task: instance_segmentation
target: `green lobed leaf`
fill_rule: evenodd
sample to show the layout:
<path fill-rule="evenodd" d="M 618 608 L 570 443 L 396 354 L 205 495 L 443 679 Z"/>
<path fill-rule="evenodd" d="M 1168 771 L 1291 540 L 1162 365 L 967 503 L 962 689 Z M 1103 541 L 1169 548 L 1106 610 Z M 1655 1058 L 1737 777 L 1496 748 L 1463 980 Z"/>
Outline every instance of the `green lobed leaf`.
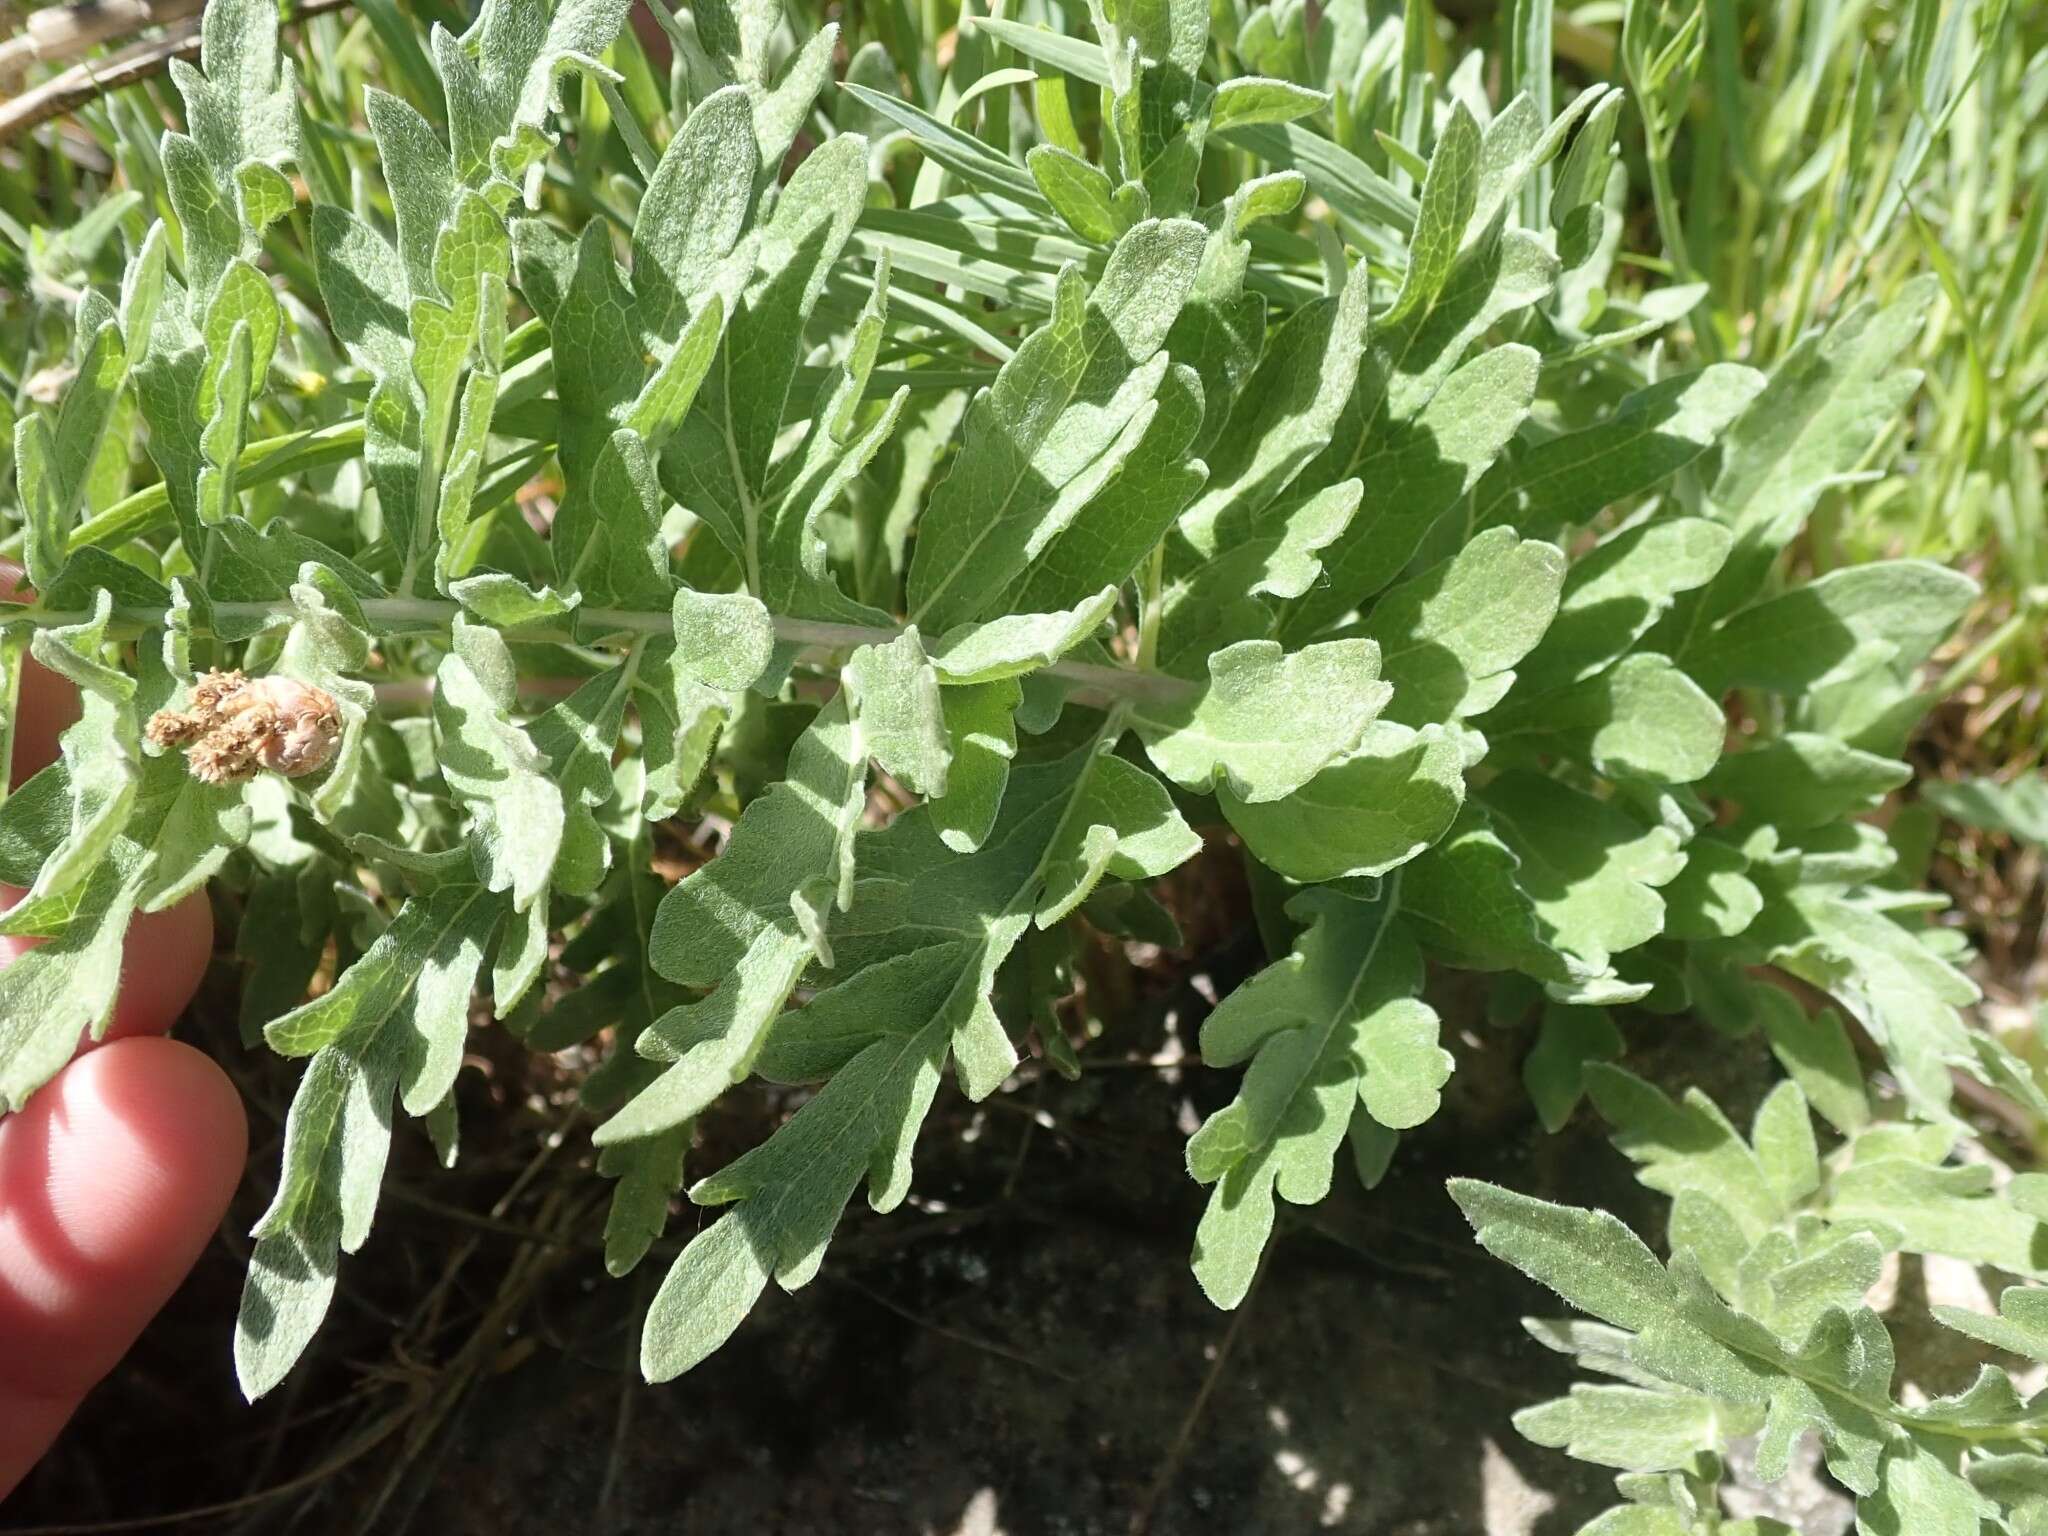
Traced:
<path fill-rule="evenodd" d="M 1329 443 L 1356 382 L 1367 331 L 1367 283 L 1353 279 L 1338 296 L 1303 306 L 1269 337 L 1257 368 L 1243 387 L 1239 407 L 1213 449 L 1208 485 L 1178 519 L 1179 529 L 1199 553 L 1211 554 L 1282 492 Z"/>
<path fill-rule="evenodd" d="M 1392 590 L 1374 608 L 1364 628 L 1379 643 L 1383 675 L 1394 688 L 1389 717 L 1414 726 L 1480 714 L 1498 700 L 1512 667 L 1540 640 L 1555 614 L 1564 573 L 1564 557 L 1555 546 L 1536 540 L 1519 540 L 1510 529 L 1492 529 L 1478 535 L 1454 557 Z"/>
<path fill-rule="evenodd" d="M 852 838 L 865 802 L 867 739 L 845 693 L 822 711 L 791 752 L 789 776 L 748 806 L 722 855 L 671 889 L 660 901 L 648 941 L 649 963 L 664 976 L 684 986 L 716 988 L 702 1001 L 681 1005 L 658 1020 L 639 1043 L 640 1053 L 673 1062 L 671 1067 L 595 1132 L 601 1146 L 673 1131 L 749 1071 L 768 1028 L 811 959 L 832 959 L 824 928 L 829 910 L 851 901 Z"/>
<path fill-rule="evenodd" d="M 1666 612 L 1677 594 L 1703 586 L 1720 568 L 1731 545 L 1730 535 L 1718 524 L 1705 518 L 1675 517 L 1632 523 L 1609 535 L 1566 570 L 1556 618 L 1519 670 L 1522 687 L 1532 695 L 1578 681 L 1619 659 Z"/>
<path fill-rule="evenodd" d="M 762 230 L 743 289 L 727 307 L 726 339 L 699 388 L 694 405 L 664 449 L 661 471 L 664 490 L 703 518 L 742 565 L 749 589 L 763 596 L 768 563 L 762 544 L 768 527 L 771 461 L 796 367 L 801 336 L 862 205 L 865 188 L 865 144 L 858 137 L 844 136 L 830 141 L 799 165 Z M 609 366 L 593 351 L 593 368 Z"/>
<path fill-rule="evenodd" d="M 1878 807 L 1887 793 L 1908 781 L 1912 772 L 1906 764 L 1872 754 L 1817 733 L 1795 731 L 1723 758 L 1701 784 L 1704 791 L 1741 806 L 1745 818 L 1793 831 L 1822 826 Z"/>
<path fill-rule="evenodd" d="M 1730 427 L 1726 449 L 1709 495 L 1710 510 L 1735 534 L 1736 546 L 1725 569 L 1698 606 L 1691 625 L 1721 617 L 1746 601 L 1759 585 L 1773 559 L 1805 521 L 1824 490 L 1857 467 L 1920 384 L 1918 371 L 1893 365 L 1918 332 L 1938 287 L 1930 274 L 1907 283 L 1883 311 L 1866 302 L 1854 305 L 1825 331 L 1799 341 L 1780 362 L 1768 383 Z"/>
<path fill-rule="evenodd" d="M 1548 692 L 1522 693 L 1487 719 L 1488 736 L 1497 742 L 1529 737 L 1553 751 L 1565 746 L 1610 778 L 1671 785 L 1692 783 L 1705 777 L 1719 760 L 1728 725 L 1719 705 L 1668 658 L 1653 652 L 1638 652 L 1585 679 Z"/>
<path fill-rule="evenodd" d="M 1625 1041 L 1606 1010 L 1546 1002 L 1537 1039 L 1523 1065 L 1523 1080 L 1547 1132 L 1562 1129 L 1586 1093 L 1586 1077 L 1593 1064 L 1615 1060 L 1623 1054 Z"/>
<path fill-rule="evenodd" d="M 1456 818 L 1464 797 L 1464 756 L 1458 741 L 1437 725 L 1415 730 L 1387 719 L 1371 723 L 1357 747 L 1284 797 L 1260 801 L 1242 799 L 1227 782 L 1216 792 L 1224 813 L 1251 853 L 1269 868 L 1294 880 L 1319 881 L 1383 875 L 1412 859 L 1442 836 Z"/>
<path fill-rule="evenodd" d="M 1016 712 L 1022 700 L 1022 689 L 1013 677 L 944 688 L 940 696 L 950 760 L 946 796 L 929 806 L 944 844 L 958 853 L 972 853 L 982 845 L 995 823 L 1017 749 Z"/>
<path fill-rule="evenodd" d="M 1999 833 L 2036 846 L 2048 846 L 2048 785 L 2038 776 L 2019 778 L 2008 783 L 1986 779 L 1930 782 L 1922 787 L 1919 796 L 1951 819 L 1968 826 Z M 1904 767 L 1881 759 L 1888 772 Z M 1903 774 L 1883 787 L 1890 788 L 1903 781 Z"/>
<path fill-rule="evenodd" d="M 1475 526 L 1506 522 L 1535 537 L 1555 537 L 1566 529 L 1588 523 L 1600 510 L 1654 489 L 1705 453 L 1765 387 L 1763 375 L 1734 364 L 1715 364 L 1696 373 L 1674 375 L 1627 395 L 1598 423 L 1513 447 L 1486 475 L 1475 492 Z M 1724 550 L 1734 539 L 1729 533 L 1722 540 Z"/>
<path fill-rule="evenodd" d="M 988 621 L 963 625 L 944 634 L 931 649 L 931 660 L 939 678 L 948 685 L 986 683 L 1020 675 L 1051 664 L 1096 635 L 1116 605 L 1116 588 L 1107 587 L 1064 612 L 1007 614 Z"/>
<path fill-rule="evenodd" d="M 1830 991 L 1884 1048 L 1909 1102 L 1925 1117 L 1945 1119 L 1953 1089 L 1948 1072 L 1956 1066 L 1975 1074 L 1976 1057 L 1959 1010 L 1978 999 L 1978 987 L 1864 897 L 1824 883 L 1766 888 L 1773 960 L 1791 973 Z"/>
<path fill-rule="evenodd" d="M 1074 518 L 1143 439 L 1169 360 L 1159 350 L 1190 289 L 1203 243 L 1200 227 L 1182 219 L 1141 223 L 1122 237 L 1093 292 L 1085 296 L 1078 271 L 1063 273 L 1053 321 L 1032 335 L 969 408 L 961 448 L 949 475 L 936 486 L 920 524 L 907 587 L 911 619 L 939 631 L 989 616 L 989 604 Z"/>
<path fill-rule="evenodd" d="M 1696 635 L 1679 659 L 1710 693 L 1741 685 L 1781 693 L 1801 693 L 1895 658 L 1909 667 L 1922 659 L 1956 622 L 1977 594 L 1976 584 L 1965 575 L 1922 561 L 1891 561 L 1844 568 L 1740 610 L 1715 628 Z"/>
<path fill-rule="evenodd" d="M 1433 1115 L 1453 1062 L 1437 1043 L 1438 1017 L 1419 997 L 1422 963 L 1413 941 L 1399 923 L 1399 881 L 1390 877 L 1374 900 L 1362 902 L 1331 892 L 1306 892 L 1289 905 L 1290 914 L 1308 926 L 1290 956 L 1255 976 L 1216 1008 L 1202 1026 L 1202 1053 L 1211 1067 L 1251 1061 L 1234 1101 L 1208 1118 L 1187 1144 L 1188 1170 L 1198 1182 L 1215 1185 L 1196 1236 L 1193 1269 L 1205 1292 L 1218 1306 L 1234 1307 L 1248 1291 L 1274 1220 L 1274 1195 L 1298 1204 L 1315 1203 L 1329 1192 L 1334 1154 L 1354 1115 L 1366 1115 L 1388 1129 L 1408 1129 Z"/>
<path fill-rule="evenodd" d="M 1672 1315 L 1676 1305 L 1671 1282 L 1648 1249 L 1612 1214 L 1558 1206 L 1475 1180 L 1454 1178 L 1448 1187 L 1482 1246 L 1597 1319 L 1636 1331 Z"/>
<path fill-rule="evenodd" d="M 1655 888 L 1676 878 L 1685 861 L 1677 837 L 1668 828 L 1644 826 L 1614 802 L 1598 800 L 1556 780 L 1521 771 L 1506 774 L 1486 787 L 1482 800 L 1495 828 L 1520 861 L 1517 882 L 1528 895 L 1546 940 L 1595 973 L 1606 970 L 1613 955 L 1647 942 L 1662 930 L 1665 907 Z"/>
<path fill-rule="evenodd" d="M 945 794 L 951 747 L 940 704 L 940 678 L 913 625 L 889 644 L 861 647 L 848 662 L 841 681 L 867 750 L 879 766 L 915 792 L 935 799 Z"/>
<path fill-rule="evenodd" d="M 1289 655 L 1274 641 L 1247 639 L 1210 656 L 1208 682 L 1174 700 L 1142 701 L 1133 708 L 1132 720 L 1155 767 L 1183 788 L 1201 791 L 1221 783 L 1243 802 L 1275 801 L 1297 791 L 1325 767 L 1357 746 L 1394 691 L 1378 678 L 1380 654 L 1373 641 L 1357 639 L 1323 642 Z"/>
<path fill-rule="evenodd" d="M 1341 434 L 1329 457 L 1346 448 L 1342 469 L 1361 478 L 1366 491 L 1358 514 L 1324 557 L 1328 575 L 1288 610 L 1283 633 L 1298 637 L 1316 633 L 1386 587 L 1413 558 L 1428 534 L 1472 489 L 1524 422 L 1538 382 L 1538 356 L 1531 349 L 1509 344 L 1486 351 L 1451 373 L 1413 417 L 1379 421 L 1363 451 L 1353 452 Z M 1320 463 L 1309 473 L 1312 481 L 1333 470 Z"/>
<path fill-rule="evenodd" d="M 453 648 L 436 673 L 435 714 L 442 771 L 455 795 L 472 813 L 471 845 L 478 875 L 489 890 L 510 892 L 513 909 L 523 913 L 544 897 L 562 843 L 565 813 L 561 790 L 550 775 L 547 761 L 511 716 L 517 679 L 511 654 L 497 632 L 456 617 Z"/>

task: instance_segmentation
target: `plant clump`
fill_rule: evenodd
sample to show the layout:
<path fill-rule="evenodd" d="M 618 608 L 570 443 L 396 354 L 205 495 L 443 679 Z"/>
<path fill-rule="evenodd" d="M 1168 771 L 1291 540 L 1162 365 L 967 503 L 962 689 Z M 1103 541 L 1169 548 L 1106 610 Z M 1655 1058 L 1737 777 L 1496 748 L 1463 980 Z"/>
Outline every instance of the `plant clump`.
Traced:
<path fill-rule="evenodd" d="M 1891 1254 L 1946 1253 L 2047 1282 L 2048 1199 L 1973 1162 L 1972 1095 L 2048 1121 L 2048 1084 L 2022 1048 L 1977 1024 L 1967 946 L 1923 885 L 1927 841 L 1886 811 L 1938 688 L 1927 668 L 1980 599 L 1971 577 L 1910 554 L 1825 567 L 1810 535 L 1841 494 L 1893 469 L 1941 276 L 1843 288 L 1764 355 L 1738 362 L 1683 251 L 1668 158 L 1703 55 L 1704 12 L 1630 3 L 1619 87 L 1555 95 L 1549 7 L 1517 7 L 1497 92 L 1477 62 L 1434 70 L 1425 7 L 1101 3 L 1078 38 L 1031 4 L 904 51 L 762 0 L 651 7 L 669 63 L 659 79 L 619 0 L 490 0 L 460 35 L 439 25 L 359 96 L 286 56 L 270 0 L 212 0 L 178 130 L 121 119 L 124 191 L 94 238 L 38 249 L 69 298 L 39 307 L 10 366 L 74 369 L 54 410 L 22 403 L 12 436 L 13 536 L 37 598 L 0 606 L 0 666 L 58 671 L 84 699 L 59 760 L 0 803 L 0 879 L 29 889 L 0 932 L 49 938 L 0 971 L 0 1107 L 19 1107 L 108 1018 L 128 924 L 215 880 L 244 898 L 251 1040 L 305 1064 L 251 1256 L 233 1353 L 247 1395 L 270 1392 L 306 1351 L 375 1218 L 394 1133 L 412 1121 L 450 1163 L 472 1028 L 594 1063 L 575 1087 L 596 1173 L 612 1181 L 604 1261 L 619 1276 L 647 1261 L 683 1201 L 705 1214 L 651 1294 L 639 1364 L 663 1382 L 720 1349 L 765 1292 L 815 1278 L 849 1202 L 902 1206 L 937 1096 L 988 1100 L 1021 1069 L 1082 1070 L 1098 944 L 1184 945 L 1157 882 L 1201 855 L 1242 865 L 1263 960 L 1200 1024 L 1201 1063 L 1232 1082 L 1184 1152 L 1207 1206 L 1189 1237 L 1194 1280 L 1220 1308 L 1244 1302 L 1284 1208 L 1381 1181 L 1405 1136 L 1440 1113 L 1459 1032 L 1525 1024 L 1531 1113 L 1553 1131 L 1590 1106 L 1672 1207 L 1666 1259 L 1610 1218 L 1463 1181 L 1451 1189 L 1484 1243 L 1591 1317 L 1530 1326 L 1604 1380 L 1521 1417 L 1525 1433 L 1622 1472 L 1602 1536 L 1707 1536 L 1732 1439 L 1758 1433 L 1765 1476 L 1812 1430 L 1871 1530 L 1960 1531 L 2048 1506 L 2048 1416 L 1993 1366 L 1957 1398 L 1906 1403 L 1868 1289 Z M 1746 1135 L 1697 1089 L 1675 1098 L 1627 1068 L 1631 1035 L 1681 1028 L 1746 1042 L 1785 1073 Z M 1917 3 L 1906 69 L 1969 77 L 2016 24 L 1995 4 L 1973 34 Z M 794 1110 L 731 1161 L 701 1167 L 699 1119 L 752 1082 Z M 1651 196 L 1674 259 L 1628 256 L 1631 111 L 1649 123 Z M 2047 1360 L 2034 1285 L 1961 1333 Z M 1835 159 L 1842 206 L 1903 207 L 1848 146 Z M 682 821 L 719 829 L 717 855 L 679 871 L 655 852 Z"/>

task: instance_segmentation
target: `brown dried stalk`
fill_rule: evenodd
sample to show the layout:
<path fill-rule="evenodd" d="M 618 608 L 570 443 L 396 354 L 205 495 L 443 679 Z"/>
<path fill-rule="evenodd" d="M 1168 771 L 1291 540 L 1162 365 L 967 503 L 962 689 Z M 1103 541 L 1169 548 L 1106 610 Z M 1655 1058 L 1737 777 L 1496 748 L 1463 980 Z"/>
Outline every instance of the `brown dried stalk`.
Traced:
<path fill-rule="evenodd" d="M 102 58 L 80 62 L 9 101 L 0 102 L 0 145 L 57 116 L 71 112 L 111 90 L 122 88 L 162 71 L 173 57 L 196 58 L 200 50 L 200 27 L 197 18 L 174 23 L 163 35 L 132 43 Z M 288 23 L 341 8 L 354 0 L 302 0 L 288 9 L 282 20 Z"/>

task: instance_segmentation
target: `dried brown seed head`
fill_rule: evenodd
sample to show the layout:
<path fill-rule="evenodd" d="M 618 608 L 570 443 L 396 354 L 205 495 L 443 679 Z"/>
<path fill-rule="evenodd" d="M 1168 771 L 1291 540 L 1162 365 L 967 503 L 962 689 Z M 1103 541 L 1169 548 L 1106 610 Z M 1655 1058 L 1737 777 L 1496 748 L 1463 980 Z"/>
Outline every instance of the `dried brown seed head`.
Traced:
<path fill-rule="evenodd" d="M 335 698 L 320 688 L 276 675 L 250 679 L 238 671 L 211 671 L 194 681 L 188 711 L 158 711 L 145 729 L 151 742 L 163 747 L 183 746 L 194 774 L 206 783 L 241 782 L 266 769 L 292 778 L 317 772 L 331 762 L 342 732 L 342 716 Z"/>

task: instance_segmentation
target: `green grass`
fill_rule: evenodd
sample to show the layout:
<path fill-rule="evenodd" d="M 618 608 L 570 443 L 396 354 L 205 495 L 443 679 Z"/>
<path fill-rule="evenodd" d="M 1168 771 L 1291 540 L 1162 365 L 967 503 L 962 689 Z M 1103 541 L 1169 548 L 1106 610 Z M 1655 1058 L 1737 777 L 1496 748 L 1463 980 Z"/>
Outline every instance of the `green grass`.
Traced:
<path fill-rule="evenodd" d="M 1867 298 L 1883 304 L 1919 273 L 1934 272 L 1943 287 L 1913 358 L 1925 374 L 1924 392 L 1878 448 L 1910 472 L 1843 488 L 1823 505 L 1809 532 L 1806 556 L 1818 570 L 1894 554 L 1933 558 L 1970 570 L 1986 591 L 1951 680 L 2005 706 L 1986 722 L 1988 755 L 2037 761 L 2047 720 L 2040 695 L 2048 663 L 2037 635 L 2048 614 L 2048 525 L 2042 491 L 2048 405 L 2048 200 L 2028 193 L 2048 181 L 2048 7 L 1989 0 L 1884 5 L 1705 0 L 1692 11 L 1631 3 L 1619 28 L 1600 5 L 1574 12 L 1575 24 L 1617 39 L 1625 71 L 1659 130 L 1640 143 L 1652 186 L 1676 185 L 1682 220 L 1656 198 L 1655 242 L 1672 271 L 1706 284 L 1688 339 L 1701 360 L 1731 356 L 1769 370 L 1810 327 Z"/>

